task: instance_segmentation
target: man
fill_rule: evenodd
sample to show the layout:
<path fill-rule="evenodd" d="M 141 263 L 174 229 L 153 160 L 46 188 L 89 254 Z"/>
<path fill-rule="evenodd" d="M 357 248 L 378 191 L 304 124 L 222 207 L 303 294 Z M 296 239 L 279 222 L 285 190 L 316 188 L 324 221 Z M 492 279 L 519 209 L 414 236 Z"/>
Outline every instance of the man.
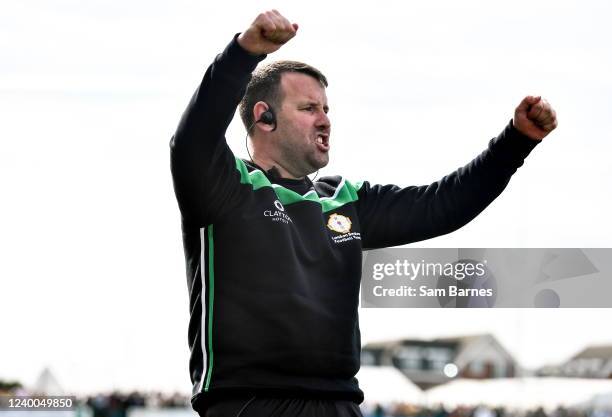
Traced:
<path fill-rule="evenodd" d="M 558 125 L 551 106 L 539 97 L 526 97 L 517 108 L 513 120 L 482 154 L 461 169 L 428 186 L 404 188 L 356 183 L 340 177 L 324 177 L 312 184 L 307 176 L 328 164 L 331 126 L 325 89 L 328 81 L 316 68 L 289 60 L 264 67 L 251 75 L 257 64 L 295 36 L 298 28 L 275 10 L 260 14 L 246 31 L 236 36 L 210 66 L 182 118 L 171 142 L 171 164 L 174 186 L 181 213 L 191 312 L 188 335 L 191 352 L 190 371 L 193 387 L 192 405 L 203 416 L 358 416 L 363 395 L 354 377 L 360 366 L 360 337 L 357 314 L 362 250 L 404 244 L 448 233 L 461 227 L 483 210 L 506 186 L 510 178 L 537 143 Z M 239 102 L 241 116 L 253 143 L 252 161 L 235 158 L 223 137 Z"/>

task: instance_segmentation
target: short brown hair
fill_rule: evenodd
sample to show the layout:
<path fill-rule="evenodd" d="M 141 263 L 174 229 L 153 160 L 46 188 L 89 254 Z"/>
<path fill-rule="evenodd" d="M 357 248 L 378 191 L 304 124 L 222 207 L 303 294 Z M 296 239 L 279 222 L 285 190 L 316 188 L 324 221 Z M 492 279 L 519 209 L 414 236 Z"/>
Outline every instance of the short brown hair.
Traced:
<path fill-rule="evenodd" d="M 327 78 L 317 69 L 305 63 L 294 61 L 283 60 L 270 63 L 258 69 L 254 72 L 239 106 L 240 117 L 249 134 L 252 133 L 255 120 L 253 116 L 253 108 L 256 103 L 260 101 L 266 102 L 274 109 L 279 109 L 283 99 L 282 92 L 280 87 L 281 75 L 286 72 L 294 72 L 306 74 L 318 80 L 324 87 L 328 86 Z"/>

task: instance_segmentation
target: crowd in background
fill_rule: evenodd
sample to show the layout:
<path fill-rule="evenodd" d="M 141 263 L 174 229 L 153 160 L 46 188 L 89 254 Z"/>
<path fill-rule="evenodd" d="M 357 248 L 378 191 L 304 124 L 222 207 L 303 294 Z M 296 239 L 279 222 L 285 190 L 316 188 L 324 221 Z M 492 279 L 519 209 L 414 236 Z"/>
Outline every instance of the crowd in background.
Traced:
<path fill-rule="evenodd" d="M 364 417 L 612 417 L 612 409 L 604 410 L 584 410 L 560 407 L 552 411 L 547 411 L 541 408 L 525 411 L 510 410 L 505 408 L 495 408 L 483 406 L 471 407 L 457 407 L 453 409 L 446 409 L 441 405 L 434 408 L 428 408 L 411 404 L 406 403 L 390 405 L 374 404 L 362 404 L 362 410 Z M 161 409 L 177 408 L 190 409 L 190 396 L 178 393 L 169 394 L 160 392 L 141 392 L 135 391 L 128 393 L 115 392 L 108 394 L 99 394 L 77 399 L 81 410 L 86 409 L 91 412 L 86 415 L 93 417 L 129 417 L 129 410 L 135 408 L 154 408 Z M 19 383 L 13 382 L 0 381 L 0 395 L 27 395 Z"/>
<path fill-rule="evenodd" d="M 109 394 L 100 394 L 86 398 L 82 403 L 89 407 L 92 411 L 92 417 L 126 417 L 129 409 L 133 407 L 168 408 L 185 408 L 190 407 L 190 397 L 179 393 L 167 394 L 159 392 L 132 392 L 128 394 L 116 392 Z"/>
<path fill-rule="evenodd" d="M 560 407 L 550 412 L 546 411 L 542 408 L 524 411 L 510 410 L 501 407 L 495 408 L 483 406 L 473 407 L 457 407 L 451 410 L 446 409 L 441 406 L 434 408 L 426 408 L 410 404 L 398 404 L 391 406 L 384 407 L 383 405 L 377 404 L 373 406 L 363 406 L 362 411 L 365 417 L 612 417 L 612 410 L 607 411 L 597 410 L 585 410 L 571 409 Z"/>
<path fill-rule="evenodd" d="M 599 410 L 583 410 L 560 407 L 551 411 L 547 411 L 542 408 L 524 411 L 512 410 L 501 407 L 496 408 L 483 406 L 471 407 L 460 406 L 449 410 L 441 405 L 434 408 L 427 408 L 411 404 L 405 403 L 385 406 L 378 404 L 371 406 L 363 403 L 362 410 L 364 417 L 612 417 L 612 410 L 605 411 Z M 128 412 L 131 407 L 179 408 L 191 408 L 189 396 L 176 393 L 170 395 L 157 392 L 142 393 L 134 392 L 129 394 L 114 393 L 109 395 L 98 395 L 87 398 L 84 402 L 93 412 L 92 417 L 129 417 Z"/>

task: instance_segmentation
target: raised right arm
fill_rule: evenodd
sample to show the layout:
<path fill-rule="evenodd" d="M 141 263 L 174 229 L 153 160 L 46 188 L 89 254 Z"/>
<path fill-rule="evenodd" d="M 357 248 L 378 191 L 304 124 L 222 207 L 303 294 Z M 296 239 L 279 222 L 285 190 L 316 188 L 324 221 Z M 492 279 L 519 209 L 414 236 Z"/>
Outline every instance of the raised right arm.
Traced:
<path fill-rule="evenodd" d="M 217 56 L 206 72 L 200 85 L 197 89 L 183 114 L 176 131 L 170 142 L 171 154 L 171 169 L 175 192 L 182 215 L 187 220 L 203 225 L 211 223 L 215 213 L 219 212 L 232 197 L 232 190 L 236 188 L 239 182 L 235 166 L 235 159 L 225 140 L 225 132 L 243 95 L 255 67 L 265 56 L 255 56 L 248 53 L 237 43 L 237 34 L 223 52 Z"/>
<path fill-rule="evenodd" d="M 177 130 L 170 143 L 171 151 L 171 168 L 175 192 L 182 215 L 189 222 L 204 225 L 211 224 L 216 215 L 222 212 L 235 196 L 239 183 L 239 174 L 235 167 L 235 159 L 225 140 L 225 134 L 257 63 L 295 36 L 298 26 L 291 23 L 276 10 L 259 14 L 246 31 L 236 36 L 223 52 L 219 54 L 207 70 L 199 87 L 195 92 L 180 121 Z"/>

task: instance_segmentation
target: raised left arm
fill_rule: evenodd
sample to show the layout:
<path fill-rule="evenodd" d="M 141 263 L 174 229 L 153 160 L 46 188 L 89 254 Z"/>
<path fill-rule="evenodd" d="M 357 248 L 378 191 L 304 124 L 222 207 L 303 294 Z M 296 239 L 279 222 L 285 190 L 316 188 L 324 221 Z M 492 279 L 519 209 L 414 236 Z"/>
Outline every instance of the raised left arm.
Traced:
<path fill-rule="evenodd" d="M 487 149 L 466 165 L 438 181 L 428 185 L 401 188 L 394 185 L 371 185 L 365 182 L 358 192 L 357 205 L 361 227 L 363 247 L 367 249 L 401 245 L 442 235 L 458 229 L 473 219 L 489 205 L 506 187 L 511 177 L 523 163 L 525 158 L 540 141 L 557 126 L 556 114 L 550 105 L 539 97 L 527 96 L 516 109 L 515 117 L 498 137 L 491 140 Z"/>

